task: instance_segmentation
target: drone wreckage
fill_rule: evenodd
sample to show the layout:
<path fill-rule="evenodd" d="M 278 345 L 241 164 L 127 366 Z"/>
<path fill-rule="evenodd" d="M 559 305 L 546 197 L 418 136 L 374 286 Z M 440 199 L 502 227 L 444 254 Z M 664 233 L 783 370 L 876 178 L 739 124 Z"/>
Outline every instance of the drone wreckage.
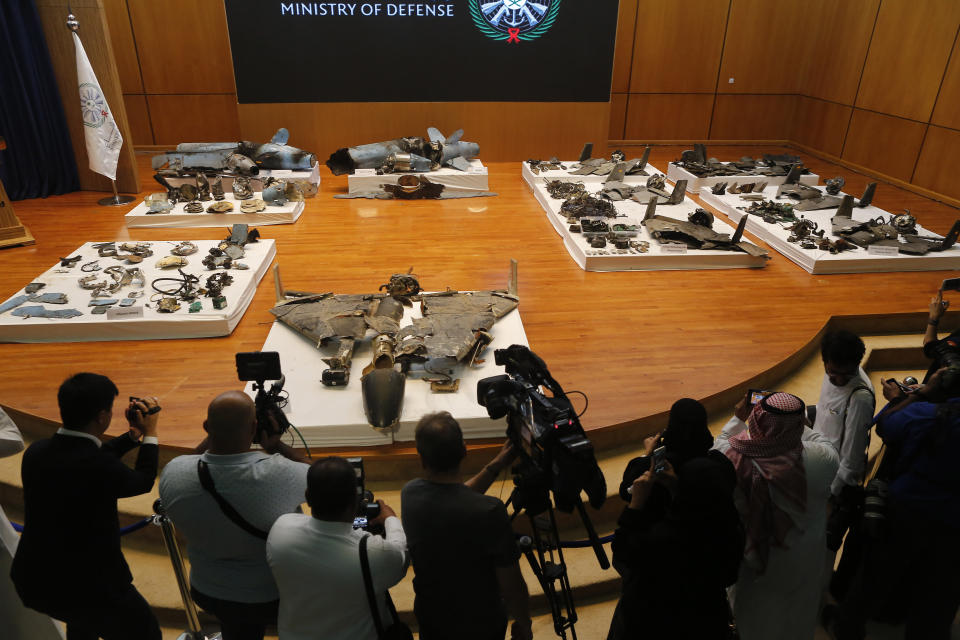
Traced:
<path fill-rule="evenodd" d="M 490 331 L 495 323 L 515 309 L 520 302 L 516 292 L 516 262 L 512 266 L 510 287 L 506 290 L 460 292 L 452 290 L 430 293 L 423 292 L 417 277 L 410 272 L 392 275 L 376 294 L 314 294 L 283 290 L 283 300 L 270 310 L 277 320 L 313 341 L 318 348 L 337 342 L 337 354 L 323 359 L 328 368 L 323 371 L 321 381 L 324 386 L 339 387 L 349 384 L 352 360 L 356 343 L 373 331 L 371 361 L 363 370 L 361 382 L 364 411 L 372 428 L 386 432 L 395 430 L 400 420 L 407 374 L 415 375 L 430 383 L 433 392 L 457 392 L 460 380 L 454 378 L 453 369 L 461 361 L 469 366 L 479 362 L 478 356 L 493 339 Z M 410 307 L 419 301 L 422 317 L 413 319 L 411 324 L 400 326 L 405 307 Z"/>

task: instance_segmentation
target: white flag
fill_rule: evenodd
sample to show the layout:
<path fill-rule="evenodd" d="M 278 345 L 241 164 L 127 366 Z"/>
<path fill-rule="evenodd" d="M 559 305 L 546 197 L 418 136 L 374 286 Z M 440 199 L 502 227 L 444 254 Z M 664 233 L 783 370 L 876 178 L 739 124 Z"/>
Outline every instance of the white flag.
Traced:
<path fill-rule="evenodd" d="M 73 32 L 76 51 L 79 91 L 87 152 L 90 169 L 115 181 L 119 153 L 123 140 L 77 33 Z"/>

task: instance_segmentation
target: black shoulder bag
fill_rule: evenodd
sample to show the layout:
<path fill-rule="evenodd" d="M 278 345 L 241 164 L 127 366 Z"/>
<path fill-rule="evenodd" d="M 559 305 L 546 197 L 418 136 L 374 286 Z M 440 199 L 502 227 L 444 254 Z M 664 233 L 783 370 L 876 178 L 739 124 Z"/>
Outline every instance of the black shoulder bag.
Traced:
<path fill-rule="evenodd" d="M 361 540 L 359 545 L 361 565 L 368 602 L 378 638 L 382 640 L 413 640 L 413 636 L 408 626 L 400 620 L 388 591 L 386 595 L 386 602 L 393 621 L 389 627 L 384 630 L 379 613 L 375 597 L 367 552 L 367 540 L 369 536 L 364 536 Z"/>
<path fill-rule="evenodd" d="M 203 489 L 210 493 L 217 503 L 223 514 L 235 524 L 251 535 L 264 540 L 268 538 L 268 533 L 257 528 L 242 517 L 226 499 L 222 495 L 217 492 L 212 476 L 206 463 L 201 458 L 198 462 L 198 472 L 201 485 Z"/>

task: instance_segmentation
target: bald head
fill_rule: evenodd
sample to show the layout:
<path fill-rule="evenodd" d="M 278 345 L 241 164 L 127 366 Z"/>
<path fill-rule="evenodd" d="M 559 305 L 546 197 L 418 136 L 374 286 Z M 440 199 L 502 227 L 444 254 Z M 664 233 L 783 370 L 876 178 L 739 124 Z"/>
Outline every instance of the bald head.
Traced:
<path fill-rule="evenodd" d="M 207 419 L 204 425 L 209 437 L 210 449 L 212 453 L 222 454 L 239 453 L 249 450 L 256 430 L 256 410 L 253 400 L 241 391 L 228 391 L 217 396 L 208 406 Z"/>
<path fill-rule="evenodd" d="M 466 450 L 460 426 L 449 412 L 440 412 L 423 416 L 416 427 L 415 434 L 416 445 L 423 467 L 430 471 L 445 473 L 457 471 L 461 462 L 466 454 Z"/>

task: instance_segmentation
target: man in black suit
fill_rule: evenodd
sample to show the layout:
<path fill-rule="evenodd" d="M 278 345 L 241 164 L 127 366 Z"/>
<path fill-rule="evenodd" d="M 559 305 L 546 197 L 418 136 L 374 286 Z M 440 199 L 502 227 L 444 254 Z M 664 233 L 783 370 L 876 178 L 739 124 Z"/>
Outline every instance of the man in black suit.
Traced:
<path fill-rule="evenodd" d="M 156 397 L 132 400 L 125 413 L 130 427 L 129 433 L 101 444 L 100 438 L 111 424 L 113 403 L 118 391 L 114 383 L 104 376 L 81 372 L 64 381 L 57 395 L 63 427 L 51 438 L 35 442 L 25 452 L 21 468 L 25 507 L 25 528 L 12 565 L 11 576 L 24 604 L 67 623 L 67 640 L 116 639 L 160 640 L 159 625 L 148 604 L 132 584 L 132 577 L 121 550 L 116 499 L 148 493 L 153 485 L 158 469 L 157 422 L 159 407 Z M 140 445 L 134 470 L 125 465 L 120 457 Z"/>

